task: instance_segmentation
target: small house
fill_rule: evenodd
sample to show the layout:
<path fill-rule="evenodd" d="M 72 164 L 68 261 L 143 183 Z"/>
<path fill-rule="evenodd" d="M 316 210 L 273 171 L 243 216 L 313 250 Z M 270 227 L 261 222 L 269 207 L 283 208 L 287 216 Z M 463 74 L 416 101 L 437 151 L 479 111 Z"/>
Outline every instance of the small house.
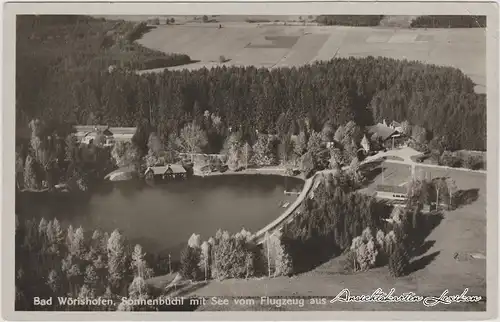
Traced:
<path fill-rule="evenodd" d="M 102 129 L 95 127 L 94 130 L 90 131 L 84 132 L 81 142 L 85 144 L 92 144 L 96 140 L 99 135 L 102 135 L 103 139 L 103 143 L 101 143 L 105 146 L 113 146 L 115 141 L 114 140 L 114 136 L 113 132 L 110 131 L 109 127 Z"/>
<path fill-rule="evenodd" d="M 160 178 L 163 180 L 184 179 L 187 177 L 187 173 L 183 166 L 176 164 L 171 164 L 173 165 L 157 166 L 148 167 L 145 172 L 145 177 L 148 179 Z"/>
<path fill-rule="evenodd" d="M 389 126 L 391 128 L 399 132 L 399 133 L 403 133 L 403 128 L 401 123 L 394 121 L 392 121 Z"/>
<path fill-rule="evenodd" d="M 407 198 L 407 191 L 405 187 L 403 186 L 381 185 L 376 186 L 376 197 L 382 199 L 405 201 Z"/>
<path fill-rule="evenodd" d="M 382 123 L 377 124 L 372 126 L 367 127 L 368 133 L 372 139 L 377 138 L 378 142 L 374 142 L 389 148 L 397 146 L 401 144 L 402 134 L 398 131 Z"/>
<path fill-rule="evenodd" d="M 80 143 L 88 144 L 92 144 L 97 137 L 97 136 L 102 134 L 104 137 L 104 141 L 102 145 L 112 147 L 116 141 L 121 141 L 130 142 L 132 138 L 135 133 L 136 129 L 135 127 L 131 127 L 127 128 L 123 127 L 111 127 L 104 125 L 97 125 L 93 126 L 83 125 L 74 125 L 75 132 L 75 136 Z"/>

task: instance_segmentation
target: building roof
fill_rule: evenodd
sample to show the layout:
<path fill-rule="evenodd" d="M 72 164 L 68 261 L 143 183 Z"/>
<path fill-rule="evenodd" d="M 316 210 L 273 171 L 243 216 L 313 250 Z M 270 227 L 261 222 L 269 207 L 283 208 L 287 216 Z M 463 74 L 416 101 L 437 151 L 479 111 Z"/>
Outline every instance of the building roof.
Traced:
<path fill-rule="evenodd" d="M 394 121 L 392 121 L 390 125 L 393 127 L 400 127 L 401 125 L 401 123 Z"/>
<path fill-rule="evenodd" d="M 389 127 L 384 125 L 385 124 L 378 123 L 378 124 L 371 126 L 367 127 L 368 131 L 371 135 L 376 134 L 384 141 L 396 134 L 399 134 L 399 132 Z"/>
<path fill-rule="evenodd" d="M 136 127 L 109 127 L 106 125 L 75 125 L 74 128 L 76 132 L 93 132 L 97 129 L 98 130 L 104 131 L 109 130 L 112 134 L 110 135 L 117 134 L 131 134 L 133 135 L 136 131 Z"/>
<path fill-rule="evenodd" d="M 171 169 L 173 174 L 179 174 L 186 173 L 186 171 L 182 165 L 174 164 L 170 165 L 162 166 L 155 166 L 149 167 L 146 171 L 146 173 L 152 170 L 155 175 L 161 175 L 165 173 L 170 169 Z"/>
<path fill-rule="evenodd" d="M 376 190 L 378 192 L 385 192 L 403 194 L 407 194 L 407 189 L 403 186 L 382 185 L 381 185 L 377 185 Z"/>
<path fill-rule="evenodd" d="M 106 136 L 113 136 L 113 134 L 109 129 L 105 129 L 102 133 Z"/>

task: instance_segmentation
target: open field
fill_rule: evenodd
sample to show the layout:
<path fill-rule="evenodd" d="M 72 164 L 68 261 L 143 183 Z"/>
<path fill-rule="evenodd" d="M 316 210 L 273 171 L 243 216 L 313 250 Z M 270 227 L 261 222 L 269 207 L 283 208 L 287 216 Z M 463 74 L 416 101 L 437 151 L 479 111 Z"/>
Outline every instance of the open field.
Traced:
<path fill-rule="evenodd" d="M 223 24 L 223 28 L 219 29 L 219 23 L 186 23 L 179 25 L 161 25 L 147 33 L 139 42 L 144 46 L 170 53 L 185 53 L 198 63 L 174 67 L 170 69 L 193 69 L 221 65 L 219 58 L 223 55 L 228 61 L 222 64 L 229 65 L 252 66 L 269 68 L 299 66 L 321 60 L 328 60 L 335 57 L 350 57 L 382 56 L 399 59 L 417 60 L 422 62 L 459 68 L 476 82 L 478 92 L 485 92 L 486 76 L 486 38 L 484 29 L 414 29 L 379 27 L 360 27 L 296 25 L 236 22 L 232 21 Z"/>

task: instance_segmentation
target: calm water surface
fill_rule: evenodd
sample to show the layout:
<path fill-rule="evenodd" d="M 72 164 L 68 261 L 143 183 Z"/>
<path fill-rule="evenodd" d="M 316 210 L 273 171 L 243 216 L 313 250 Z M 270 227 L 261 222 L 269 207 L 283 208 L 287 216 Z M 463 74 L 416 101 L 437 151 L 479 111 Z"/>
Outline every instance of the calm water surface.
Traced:
<path fill-rule="evenodd" d="M 96 228 L 110 232 L 117 228 L 121 230 L 127 238 L 134 243 L 139 243 L 149 251 L 160 253 L 173 252 L 171 256 L 184 245 L 192 233 L 201 234 L 202 238 L 206 239 L 214 235 L 219 228 L 235 233 L 243 228 L 255 232 L 280 215 L 285 210 L 279 206 L 282 201 L 292 201 L 297 197 L 284 195 L 284 190 L 300 190 L 303 184 L 302 180 L 271 175 L 224 175 L 201 178 L 195 177 L 187 180 L 149 186 L 135 182 L 125 182 L 110 184 L 84 201 L 75 202 L 69 198 L 60 198 L 56 201 L 37 200 L 31 203 L 29 214 L 35 213 L 39 217 L 51 218 L 56 217 L 65 225 L 72 224 L 75 228 L 81 226 L 89 233 Z"/>

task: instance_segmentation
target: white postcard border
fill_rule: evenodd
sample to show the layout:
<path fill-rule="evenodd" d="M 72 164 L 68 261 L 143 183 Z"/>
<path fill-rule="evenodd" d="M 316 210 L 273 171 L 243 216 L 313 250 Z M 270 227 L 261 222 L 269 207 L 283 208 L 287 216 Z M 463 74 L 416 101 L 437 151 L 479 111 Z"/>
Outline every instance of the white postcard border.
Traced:
<path fill-rule="evenodd" d="M 281 1 L 266 2 L 262 1 L 246 2 L 225 1 L 211 2 L 190 1 L 178 2 L 143 2 L 139 3 L 130 1 L 112 2 L 64 2 L 60 1 L 40 2 L 19 1 L 4 4 L 3 27 L 3 51 L 2 150 L 2 218 L 1 225 L 2 263 L 1 267 L 2 285 L 2 317 L 7 320 L 41 320 L 46 321 L 69 320 L 208 320 L 227 320 L 231 321 L 248 320 L 410 320 L 467 320 L 488 319 L 498 315 L 498 205 L 499 117 L 498 80 L 499 34 L 498 3 L 485 1 L 394 1 L 352 1 L 346 0 L 333 2 Z M 487 41 L 487 165 L 487 312 L 454 312 L 394 311 L 386 312 L 374 311 L 359 312 L 335 311 L 229 312 L 117 312 L 110 313 L 96 312 L 26 312 L 14 311 L 15 288 L 14 283 L 14 181 L 15 111 L 15 14 L 89 14 L 110 15 L 114 14 L 155 15 L 162 11 L 172 15 L 216 14 L 256 14 L 280 15 L 332 13 L 341 14 L 381 14 L 402 15 L 428 14 L 487 15 Z"/>

